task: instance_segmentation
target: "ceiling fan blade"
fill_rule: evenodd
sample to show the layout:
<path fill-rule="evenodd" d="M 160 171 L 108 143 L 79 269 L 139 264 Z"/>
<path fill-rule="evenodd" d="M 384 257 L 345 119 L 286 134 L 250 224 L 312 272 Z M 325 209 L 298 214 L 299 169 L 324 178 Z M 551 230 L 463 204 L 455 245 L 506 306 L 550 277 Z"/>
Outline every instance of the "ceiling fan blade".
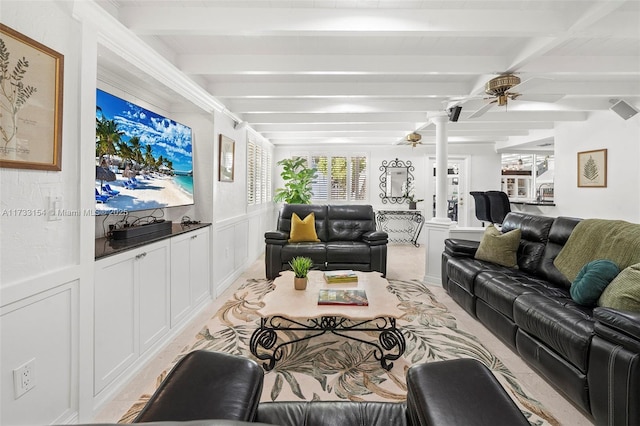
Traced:
<path fill-rule="evenodd" d="M 532 77 L 512 87 L 507 91 L 510 93 L 521 93 L 531 89 L 540 85 L 541 84 L 552 80 L 551 78 L 541 77 Z"/>
<path fill-rule="evenodd" d="M 493 101 L 485 105 L 473 113 L 468 117 L 470 119 L 478 117 L 484 114 L 490 109 L 493 107 L 496 101 Z"/>
<path fill-rule="evenodd" d="M 523 94 L 515 98 L 518 100 L 534 102 L 539 102 L 552 103 L 561 99 L 566 95 L 560 94 L 541 94 L 537 95 Z"/>

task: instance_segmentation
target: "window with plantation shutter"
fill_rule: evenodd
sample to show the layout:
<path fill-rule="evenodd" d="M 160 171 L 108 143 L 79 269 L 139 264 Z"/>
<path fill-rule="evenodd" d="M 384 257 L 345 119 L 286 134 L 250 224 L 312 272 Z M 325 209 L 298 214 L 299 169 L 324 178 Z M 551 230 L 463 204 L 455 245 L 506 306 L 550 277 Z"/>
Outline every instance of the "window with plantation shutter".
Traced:
<path fill-rule="evenodd" d="M 317 171 L 317 176 L 312 185 L 313 197 L 314 202 L 349 201 L 366 201 L 367 197 L 367 157 L 362 155 L 340 156 L 312 155 L 309 158 L 310 165 L 316 167 Z"/>
<path fill-rule="evenodd" d="M 247 144 L 247 194 L 246 199 L 248 205 L 256 205 L 272 201 L 272 180 L 271 173 L 272 155 L 270 151 L 266 148 L 250 139 Z"/>
<path fill-rule="evenodd" d="M 247 198 L 246 200 L 248 205 L 252 205 L 255 204 L 255 150 L 256 146 L 254 142 L 248 140 L 247 151 Z"/>

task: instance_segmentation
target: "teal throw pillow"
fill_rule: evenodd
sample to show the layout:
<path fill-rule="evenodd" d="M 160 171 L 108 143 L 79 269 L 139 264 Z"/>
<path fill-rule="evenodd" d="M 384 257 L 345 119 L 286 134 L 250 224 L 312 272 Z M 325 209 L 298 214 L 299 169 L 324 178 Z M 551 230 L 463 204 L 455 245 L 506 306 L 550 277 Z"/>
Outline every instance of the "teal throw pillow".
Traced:
<path fill-rule="evenodd" d="M 571 297 L 576 303 L 587 306 L 595 306 L 604 290 L 609 284 L 620 272 L 619 268 L 614 262 L 604 259 L 590 261 L 582 268 L 571 285 L 570 290 Z"/>

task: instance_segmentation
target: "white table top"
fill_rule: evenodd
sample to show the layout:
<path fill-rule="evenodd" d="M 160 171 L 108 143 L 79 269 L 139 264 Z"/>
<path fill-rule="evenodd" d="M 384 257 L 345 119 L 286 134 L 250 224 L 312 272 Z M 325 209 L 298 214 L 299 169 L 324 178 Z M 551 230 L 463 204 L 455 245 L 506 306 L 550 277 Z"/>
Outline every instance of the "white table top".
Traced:
<path fill-rule="evenodd" d="M 263 298 L 265 306 L 257 311 L 262 317 L 281 316 L 292 319 L 306 319 L 327 316 L 334 316 L 348 318 L 354 320 L 365 320 L 380 317 L 400 318 L 405 312 L 398 308 L 399 302 L 396 297 L 386 289 L 388 282 L 379 272 L 364 272 L 356 271 L 358 283 L 347 283 L 329 284 L 324 280 L 323 271 L 310 271 L 308 283 L 306 290 L 294 290 L 294 275 L 292 271 L 283 271 L 279 277 L 274 280 L 275 289 Z M 369 306 L 333 305 L 317 305 L 319 290 L 324 289 L 365 289 Z"/>

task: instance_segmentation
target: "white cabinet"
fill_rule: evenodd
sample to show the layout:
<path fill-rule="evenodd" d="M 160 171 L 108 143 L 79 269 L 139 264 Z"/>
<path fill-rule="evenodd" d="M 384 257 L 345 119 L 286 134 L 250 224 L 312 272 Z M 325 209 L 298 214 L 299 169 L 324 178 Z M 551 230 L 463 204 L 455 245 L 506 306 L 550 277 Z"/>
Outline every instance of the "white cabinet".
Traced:
<path fill-rule="evenodd" d="M 521 175 L 523 176 L 513 175 L 503 175 L 502 180 L 502 191 L 506 193 L 510 199 L 523 198 L 527 199 L 532 198 L 532 193 L 531 188 L 532 184 L 532 180 L 531 176 Z"/>
<path fill-rule="evenodd" d="M 95 261 L 94 317 L 94 396 L 107 393 L 112 387 L 117 386 L 119 377 L 124 377 L 140 366 L 142 359 L 147 359 L 154 350 L 159 350 L 163 340 L 167 340 L 180 330 L 175 326 L 184 324 L 193 312 L 211 297 L 211 274 L 209 226 L 186 231 L 179 229 L 177 235 L 134 248 L 116 250 Z M 105 247 L 110 243 L 104 241 Z"/>
<path fill-rule="evenodd" d="M 210 297 L 211 291 L 209 243 L 209 229 L 206 228 L 171 238 L 171 327 L 179 323 L 199 304 Z"/>
<path fill-rule="evenodd" d="M 94 343 L 94 394 L 98 393 L 168 331 L 169 327 L 169 259 L 170 249 L 168 240 L 146 246 L 97 261 L 95 270 L 94 323 L 95 334 Z"/>

